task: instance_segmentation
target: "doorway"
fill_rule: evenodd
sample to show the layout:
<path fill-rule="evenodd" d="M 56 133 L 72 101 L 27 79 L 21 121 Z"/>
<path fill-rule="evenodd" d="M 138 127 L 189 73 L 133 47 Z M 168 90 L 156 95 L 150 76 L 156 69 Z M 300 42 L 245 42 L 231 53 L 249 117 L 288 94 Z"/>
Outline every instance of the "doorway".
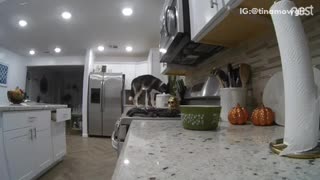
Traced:
<path fill-rule="evenodd" d="M 83 80 L 84 66 L 37 66 L 35 67 L 27 67 L 27 71 L 26 88 L 27 99 L 34 102 L 52 104 L 67 104 L 70 109 L 71 107 L 72 114 L 72 118 L 70 123 L 66 123 L 69 128 L 75 131 L 67 131 L 67 133 L 77 133 L 81 134 L 82 126 L 82 106 L 83 84 Z"/>

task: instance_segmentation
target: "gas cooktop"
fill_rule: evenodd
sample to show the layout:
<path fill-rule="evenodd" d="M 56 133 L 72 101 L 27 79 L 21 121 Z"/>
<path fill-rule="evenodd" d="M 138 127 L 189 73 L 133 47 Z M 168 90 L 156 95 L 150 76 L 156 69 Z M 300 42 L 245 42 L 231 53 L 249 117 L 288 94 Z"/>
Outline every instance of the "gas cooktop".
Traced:
<path fill-rule="evenodd" d="M 180 117 L 180 111 L 178 110 L 173 110 L 165 108 L 137 108 L 137 107 L 129 110 L 126 115 L 130 117 Z"/>

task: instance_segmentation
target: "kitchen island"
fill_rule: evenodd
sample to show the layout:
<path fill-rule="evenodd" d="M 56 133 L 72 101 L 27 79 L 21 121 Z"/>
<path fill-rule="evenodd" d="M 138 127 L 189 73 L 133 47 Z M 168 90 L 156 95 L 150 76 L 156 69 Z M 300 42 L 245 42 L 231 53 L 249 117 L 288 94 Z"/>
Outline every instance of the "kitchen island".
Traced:
<path fill-rule="evenodd" d="M 0 105 L 0 112 L 18 111 L 22 111 L 37 110 L 53 110 L 65 108 L 69 107 L 66 105 L 53 104 L 35 103 L 23 103 L 19 104 L 3 105 Z"/>
<path fill-rule="evenodd" d="M 0 105 L 0 174 L 1 180 L 12 180 L 25 179 L 23 180 L 35 179 L 45 172 L 57 163 L 62 160 L 66 153 L 66 144 L 65 121 L 71 119 L 71 110 L 65 105 L 37 104 L 36 103 L 26 103 L 28 104 L 14 105 Z"/>
<path fill-rule="evenodd" d="M 306 160 L 290 159 L 273 154 L 269 149 L 269 144 L 272 140 L 283 137 L 283 127 L 276 126 L 266 127 L 257 127 L 252 125 L 236 126 L 231 125 L 227 122 L 222 122 L 217 131 L 193 131 L 183 129 L 181 121 L 147 121 L 141 120 L 132 122 L 122 151 L 119 157 L 115 171 L 114 170 L 113 180 L 134 180 L 139 179 L 156 180 L 161 179 L 165 180 L 169 179 L 186 180 L 201 180 L 228 179 L 232 180 L 263 179 L 319 179 L 320 175 L 320 160 Z"/>

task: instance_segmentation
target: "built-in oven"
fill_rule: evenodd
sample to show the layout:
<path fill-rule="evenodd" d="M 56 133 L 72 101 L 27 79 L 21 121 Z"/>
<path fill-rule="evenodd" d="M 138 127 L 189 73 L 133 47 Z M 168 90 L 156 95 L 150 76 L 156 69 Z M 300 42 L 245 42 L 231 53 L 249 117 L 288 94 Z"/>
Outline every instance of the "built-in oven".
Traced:
<path fill-rule="evenodd" d="M 191 41 L 189 8 L 189 4 L 188 0 L 166 0 L 160 17 L 161 24 L 160 37 L 160 44 L 159 46 L 161 54 L 161 62 L 178 64 L 187 65 L 192 65 L 197 64 L 201 62 L 216 53 L 224 49 L 223 47 L 197 43 Z"/>

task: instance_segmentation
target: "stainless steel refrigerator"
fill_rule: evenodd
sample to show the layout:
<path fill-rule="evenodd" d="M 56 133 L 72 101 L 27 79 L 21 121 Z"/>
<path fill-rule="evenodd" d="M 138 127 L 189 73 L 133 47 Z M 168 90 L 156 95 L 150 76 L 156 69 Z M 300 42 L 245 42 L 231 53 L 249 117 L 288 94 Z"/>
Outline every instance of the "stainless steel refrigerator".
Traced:
<path fill-rule="evenodd" d="M 124 89 L 125 75 L 118 73 L 102 73 L 91 73 L 89 77 L 89 87 L 88 124 L 88 132 L 90 136 L 111 136 L 114 129 L 115 122 L 119 119 L 123 111 L 124 103 Z"/>

